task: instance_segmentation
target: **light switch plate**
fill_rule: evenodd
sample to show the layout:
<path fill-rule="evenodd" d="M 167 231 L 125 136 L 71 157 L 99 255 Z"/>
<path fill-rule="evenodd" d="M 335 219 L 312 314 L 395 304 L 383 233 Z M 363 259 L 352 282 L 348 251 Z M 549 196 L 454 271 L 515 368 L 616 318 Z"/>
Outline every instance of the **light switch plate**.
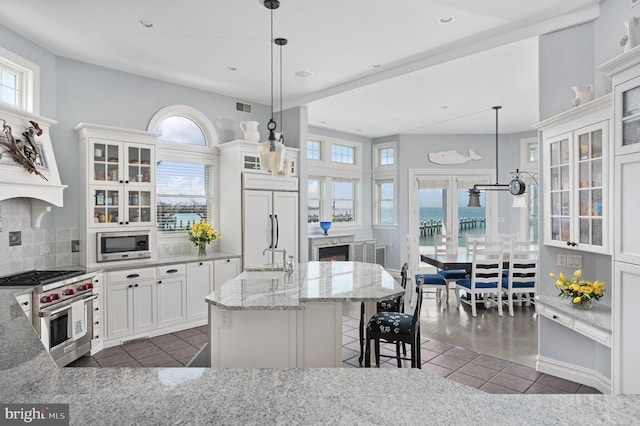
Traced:
<path fill-rule="evenodd" d="M 557 257 L 557 266 L 567 266 L 567 256 L 564 254 L 558 254 Z"/>

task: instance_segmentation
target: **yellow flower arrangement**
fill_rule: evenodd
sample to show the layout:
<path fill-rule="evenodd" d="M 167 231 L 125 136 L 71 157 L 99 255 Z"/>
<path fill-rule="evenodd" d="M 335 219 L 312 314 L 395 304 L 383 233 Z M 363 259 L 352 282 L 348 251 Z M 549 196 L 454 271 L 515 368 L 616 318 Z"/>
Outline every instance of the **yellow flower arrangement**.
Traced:
<path fill-rule="evenodd" d="M 189 241 L 191 241 L 196 245 L 202 247 L 206 244 L 210 243 L 218 239 L 222 239 L 217 230 L 212 227 L 211 223 L 208 223 L 204 218 L 199 221 L 195 223 L 188 232 L 189 236 Z"/>
<path fill-rule="evenodd" d="M 590 304 L 592 300 L 600 300 L 605 293 L 606 282 L 596 280 L 593 282 L 582 279 L 582 270 L 576 270 L 573 274 L 573 278 L 571 279 L 560 273 L 554 285 L 560 290 L 559 296 L 571 299 L 573 305 Z M 555 273 L 550 273 L 550 278 L 556 278 Z"/>

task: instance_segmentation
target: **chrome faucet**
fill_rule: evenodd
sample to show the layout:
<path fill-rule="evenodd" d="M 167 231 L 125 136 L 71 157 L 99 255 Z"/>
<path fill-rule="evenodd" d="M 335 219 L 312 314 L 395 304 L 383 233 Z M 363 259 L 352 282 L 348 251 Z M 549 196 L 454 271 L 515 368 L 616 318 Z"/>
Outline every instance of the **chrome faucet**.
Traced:
<path fill-rule="evenodd" d="M 282 252 L 283 256 L 283 270 L 287 271 L 287 266 L 286 257 L 287 259 L 286 253 L 286 249 L 280 249 L 268 248 L 270 247 L 263 249 L 263 256 L 267 252 L 269 251 L 273 253 L 280 252 Z M 274 264 L 273 260 L 272 262 L 272 266 Z"/>

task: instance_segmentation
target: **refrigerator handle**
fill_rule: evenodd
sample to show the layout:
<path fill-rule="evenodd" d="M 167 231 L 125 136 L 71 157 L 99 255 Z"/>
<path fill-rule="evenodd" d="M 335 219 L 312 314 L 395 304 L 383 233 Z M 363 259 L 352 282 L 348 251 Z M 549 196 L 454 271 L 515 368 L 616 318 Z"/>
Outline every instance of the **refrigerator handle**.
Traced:
<path fill-rule="evenodd" d="M 270 237 L 269 248 L 271 249 L 275 248 L 274 243 L 274 237 L 273 239 L 274 233 L 274 228 L 273 215 L 271 214 L 269 214 L 270 222 L 271 222 Z"/>
<path fill-rule="evenodd" d="M 275 238 L 276 236 L 275 243 L 275 248 L 279 247 L 278 246 L 279 236 L 279 223 L 277 215 L 274 215 L 276 224 L 276 231 Z"/>

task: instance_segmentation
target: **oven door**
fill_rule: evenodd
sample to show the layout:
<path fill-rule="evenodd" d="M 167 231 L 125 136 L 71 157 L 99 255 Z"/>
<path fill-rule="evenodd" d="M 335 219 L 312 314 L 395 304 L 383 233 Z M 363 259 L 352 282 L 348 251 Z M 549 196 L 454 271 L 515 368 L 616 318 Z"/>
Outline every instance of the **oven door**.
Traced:
<path fill-rule="evenodd" d="M 85 308 L 85 315 L 86 333 L 80 338 L 73 340 L 73 333 L 71 315 L 71 303 L 66 303 L 62 306 L 55 306 L 43 309 L 40 313 L 41 321 L 41 341 L 58 367 L 62 367 L 66 365 L 90 351 L 93 333 L 91 313 L 93 301 L 98 297 L 95 295 L 84 298 Z"/>

